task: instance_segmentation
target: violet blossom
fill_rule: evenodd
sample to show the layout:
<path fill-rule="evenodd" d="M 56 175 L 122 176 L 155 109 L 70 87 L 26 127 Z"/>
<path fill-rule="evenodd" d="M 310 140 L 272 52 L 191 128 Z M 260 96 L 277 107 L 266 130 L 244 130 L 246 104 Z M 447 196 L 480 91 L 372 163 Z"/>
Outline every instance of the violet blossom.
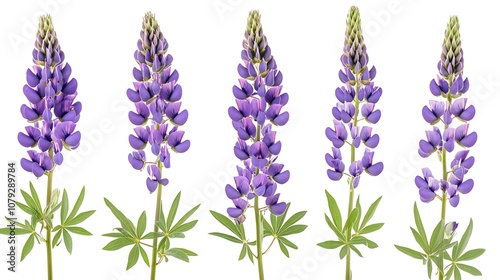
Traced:
<path fill-rule="evenodd" d="M 229 108 L 228 113 L 238 137 L 234 147 L 234 155 L 243 162 L 244 167 L 238 167 L 238 176 L 234 177 L 234 184 L 226 184 L 226 194 L 233 202 L 235 206 L 227 209 L 228 215 L 241 223 L 245 220 L 245 212 L 251 205 L 251 201 L 257 197 L 265 197 L 266 208 L 274 215 L 282 215 L 286 209 L 286 202 L 279 202 L 280 195 L 277 191 L 277 186 L 285 183 L 289 180 L 290 174 L 288 170 L 284 170 L 284 165 L 276 162 L 281 149 L 281 142 L 276 140 L 276 131 L 272 128 L 285 125 L 288 121 L 290 115 L 282 108 L 288 103 L 289 94 L 282 92 L 282 85 L 283 75 L 278 69 L 265 35 L 263 34 L 259 11 L 253 11 L 249 14 L 241 56 L 243 61 L 237 68 L 240 78 L 238 84 L 233 87 L 233 94 L 236 99 L 236 105 Z"/>
<path fill-rule="evenodd" d="M 348 14 L 344 45 L 344 52 L 340 58 L 343 67 L 339 72 L 339 80 L 346 85 L 335 89 L 335 95 L 338 102 L 332 109 L 332 114 L 334 118 L 332 127 L 328 127 L 325 132 L 327 137 L 332 143 L 332 153 L 324 155 L 329 168 L 326 173 L 331 180 L 338 181 L 345 175 L 354 188 L 358 186 L 363 172 L 373 176 L 379 175 L 383 169 L 383 162 L 373 162 L 374 154 L 372 149 L 376 148 L 379 142 L 379 135 L 373 133 L 372 124 L 376 124 L 381 119 L 381 111 L 374 108 L 383 93 L 382 88 L 376 86 L 372 80 L 376 77 L 376 68 L 368 66 L 368 57 L 361 30 L 361 22 L 358 9 L 353 6 Z M 363 152 L 361 158 L 356 159 L 352 156 L 347 159 L 342 157 L 341 148 L 346 146 L 350 147 L 351 156 L 359 147 Z M 360 125 L 361 121 L 365 121 L 364 125 Z"/>
<path fill-rule="evenodd" d="M 22 158 L 20 162 L 23 169 L 32 173 L 37 177 L 47 174 L 63 162 L 63 148 L 70 150 L 75 149 L 80 145 L 81 133 L 75 130 L 82 108 L 82 104 L 74 99 L 77 97 L 77 82 L 75 78 L 70 78 L 72 70 L 69 64 L 64 62 L 65 55 L 59 44 L 50 15 L 41 16 L 36 36 L 35 48 L 32 53 L 34 65 L 32 69 L 28 69 L 26 73 L 27 83 L 22 90 L 29 102 L 21 106 L 21 115 L 31 124 L 25 127 L 25 132 L 18 132 L 18 141 L 24 147 L 29 148 L 28 152 L 29 158 Z"/>
<path fill-rule="evenodd" d="M 468 194 L 472 189 L 475 181 L 466 178 L 467 171 L 473 166 L 475 160 L 473 156 L 469 156 L 469 149 L 477 142 L 477 132 L 469 132 L 469 121 L 473 119 L 475 114 L 475 106 L 467 104 L 467 98 L 463 97 L 469 89 L 469 82 L 467 78 L 463 78 L 464 61 L 460 38 L 458 17 L 454 16 L 450 18 L 445 34 L 440 61 L 437 66 L 439 73 L 436 79 L 431 80 L 429 88 L 431 93 L 436 97 L 441 97 L 442 100 L 429 100 L 429 106 L 423 106 L 422 114 L 425 121 L 432 125 L 432 130 L 426 131 L 426 139 L 420 140 L 418 153 L 423 157 L 428 157 L 436 153 L 443 166 L 444 173 L 442 178 L 434 177 L 429 168 L 422 169 L 424 175 L 415 177 L 415 183 L 419 190 L 420 197 L 423 202 L 429 202 L 439 196 L 442 200 L 447 198 L 451 206 L 456 207 L 460 200 L 460 194 Z M 448 168 L 447 158 L 453 151 L 457 151 L 451 160 Z M 438 190 L 442 190 L 442 197 L 437 194 Z"/>
<path fill-rule="evenodd" d="M 153 14 L 148 12 L 143 19 L 142 28 L 134 56 L 139 66 L 131 71 L 135 80 L 132 88 L 127 90 L 127 96 L 135 104 L 136 110 L 129 112 L 129 121 L 136 126 L 134 133 L 129 136 L 129 142 L 134 151 L 128 155 L 128 159 L 133 168 L 139 170 L 147 169 L 149 176 L 146 180 L 146 186 L 150 192 L 154 192 L 160 184 L 164 186 L 168 184 L 168 179 L 162 177 L 161 168 L 170 168 L 170 150 L 181 154 L 190 148 L 190 141 L 183 139 L 184 132 L 178 128 L 187 122 L 188 116 L 188 110 L 181 110 L 182 87 L 177 83 L 179 76 L 178 72 L 171 67 L 173 57 L 167 53 L 168 43 L 160 29 L 158 24 Z M 148 162 L 145 150 L 148 146 L 152 155 Z"/>

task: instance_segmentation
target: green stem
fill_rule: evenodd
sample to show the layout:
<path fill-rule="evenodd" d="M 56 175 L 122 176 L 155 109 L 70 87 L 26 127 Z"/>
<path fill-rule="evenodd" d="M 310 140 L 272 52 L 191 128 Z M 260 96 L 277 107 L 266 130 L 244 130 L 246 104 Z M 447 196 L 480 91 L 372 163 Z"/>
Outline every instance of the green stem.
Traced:
<path fill-rule="evenodd" d="M 443 226 L 445 225 L 446 209 L 447 195 L 446 191 L 442 190 L 442 198 L 441 203 L 442 201 L 441 208 L 441 219 Z M 442 158 L 443 178 L 443 180 L 447 180 L 446 159 L 446 151 L 443 147 Z M 444 272 L 439 272 L 439 280 L 443 280 L 444 278 Z M 444 260 L 444 253 L 442 252 L 439 257 L 443 260 Z M 444 237 L 444 231 L 443 233 L 443 239 Z"/>
<path fill-rule="evenodd" d="M 443 145 L 442 150 L 441 162 L 442 164 L 442 176 L 444 181 L 448 181 L 447 162 L 447 152 Z M 442 191 L 441 210 L 441 221 L 443 225 L 444 226 L 446 222 L 446 212 L 447 194 L 445 190 Z M 451 87 L 453 79 L 453 77 L 449 77 L 451 78 L 448 78 L 448 83 L 450 87 L 446 97 L 448 103 L 451 107 L 452 102 L 451 93 Z M 439 278 L 439 280 L 443 280 L 444 278 L 444 273 L 438 272 Z M 441 253 L 439 257 L 442 260 L 441 263 L 444 259 L 444 253 Z M 444 130 L 448 129 L 448 124 L 445 124 Z M 443 239 L 444 237 L 444 231 L 443 233 Z"/>
<path fill-rule="evenodd" d="M 262 215 L 260 209 L 259 211 L 258 202 L 258 197 L 257 195 L 254 199 L 254 208 L 256 224 L 256 238 L 257 254 L 259 277 L 260 280 L 264 280 L 264 273 L 262 256 L 263 256 L 262 250 L 263 232 Z"/>
<path fill-rule="evenodd" d="M 52 260 L 52 244 L 51 233 L 52 229 L 49 224 L 46 224 L 46 240 L 47 262 L 47 274 L 48 280 L 52 280 L 53 279 Z M 47 177 L 48 177 L 47 182 L 47 194 L 46 201 L 47 207 L 51 202 L 52 192 L 52 188 L 53 174 L 54 170 L 52 170 L 48 172 Z M 53 159 L 53 150 L 51 147 L 48 152 L 51 160 Z"/>
<path fill-rule="evenodd" d="M 259 208 L 258 195 L 254 199 L 254 209 L 256 225 L 256 233 L 257 259 L 258 263 L 259 279 L 264 280 L 263 257 L 262 247 L 263 239 L 263 223 L 262 219 L 263 219 L 262 213 Z M 257 131 L 255 139 L 256 142 L 261 140 L 261 125 L 257 124 Z M 259 172 L 259 169 L 256 170 L 256 176 Z"/>
<path fill-rule="evenodd" d="M 360 102 L 358 96 L 360 84 L 359 86 L 359 74 L 356 74 L 355 96 L 354 100 L 355 104 L 355 114 L 353 117 L 353 127 L 357 126 L 359 110 L 359 106 Z M 352 212 L 354 205 L 354 191 L 353 180 L 351 180 L 349 184 L 349 198 L 348 209 L 347 216 Z M 351 268 L 350 270 L 351 262 L 351 256 L 349 247 L 347 247 L 346 261 L 345 278 L 347 280 L 351 280 Z M 351 144 L 351 165 L 355 160 L 355 156 L 356 148 Z M 351 231 L 347 231 L 346 236 L 347 240 L 350 240 L 351 236 Z"/>
<path fill-rule="evenodd" d="M 158 247 L 158 238 L 154 236 L 153 241 L 152 249 L 151 266 L 151 280 L 155 280 L 156 276 L 157 259 Z M 157 194 L 156 205 L 156 209 L 154 223 L 154 233 L 157 233 L 159 229 L 157 225 L 157 221 L 159 220 L 160 216 L 161 205 L 162 199 L 162 185 L 158 183 Z M 160 175 L 161 175 L 163 166 L 161 162 L 158 162 L 157 165 L 160 171 Z"/>

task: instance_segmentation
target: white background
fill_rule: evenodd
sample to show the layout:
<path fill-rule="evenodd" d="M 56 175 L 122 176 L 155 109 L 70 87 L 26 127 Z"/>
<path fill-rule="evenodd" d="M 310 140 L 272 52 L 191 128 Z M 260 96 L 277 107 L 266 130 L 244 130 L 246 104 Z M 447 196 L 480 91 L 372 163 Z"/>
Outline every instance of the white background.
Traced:
<path fill-rule="evenodd" d="M 376 65 L 378 74 L 374 82 L 385 90 L 377 107 L 382 110 L 382 119 L 373 129 L 382 137 L 374 158 L 384 162 L 386 170 L 378 177 L 363 176 L 355 194 L 360 194 L 364 209 L 379 196 L 383 198 L 373 221 L 386 223 L 382 230 L 370 236 L 380 245 L 375 251 L 362 247 L 363 259 L 354 256 L 352 266 L 354 279 L 426 279 L 425 267 L 418 261 L 405 256 L 394 248 L 393 243 L 417 248 L 409 229 L 413 224 L 412 204 L 417 200 L 427 228 L 431 229 L 439 219 L 439 201 L 428 204 L 421 203 L 413 180 L 423 166 L 436 166 L 437 158 L 421 159 L 416 153 L 419 141 L 430 127 L 421 117 L 421 108 L 433 98 L 428 89 L 429 81 L 435 77 L 445 28 L 450 15 L 459 15 L 465 62 L 464 75 L 469 78 L 471 87 L 467 95 L 478 111 L 469 128 L 478 132 L 479 140 L 470 153 L 476 157 L 476 164 L 468 174 L 476 183 L 472 193 L 462 196 L 458 208 L 448 206 L 447 219 L 459 221 L 459 234 L 463 233 L 470 218 L 474 218 L 474 229 L 469 248 L 487 248 L 485 255 L 471 263 L 482 271 L 485 279 L 500 279 L 496 265 L 500 257 L 500 245 L 496 239 L 499 190 L 497 180 L 496 105 L 500 83 L 498 47 L 498 16 L 492 1 L 480 5 L 478 1 L 414 1 L 392 0 L 360 1 L 259 1 L 228 0 L 164 1 L 107 1 L 29 0 L 5 4 L 0 18 L 2 97 L 2 164 L 26 156 L 25 149 L 17 143 L 17 134 L 26 124 L 19 112 L 20 105 L 27 102 L 22 92 L 26 69 L 32 66 L 31 53 L 35 38 L 33 29 L 42 13 L 51 12 L 60 43 L 78 81 L 78 100 L 84 104 L 78 127 L 83 136 L 81 146 L 75 151 L 66 154 L 63 166 L 55 171 L 55 188 L 67 188 L 71 201 L 75 200 L 81 187 L 86 185 L 87 195 L 81 210 L 97 209 L 97 213 L 83 224 L 95 235 L 91 237 L 76 237 L 71 258 L 62 245 L 54 250 L 54 279 L 149 280 L 149 270 L 142 262 L 125 273 L 128 251 L 107 252 L 100 249 L 111 240 L 101 236 L 119 225 L 102 200 L 105 196 L 135 221 L 144 209 L 148 214 L 148 228 L 152 227 L 155 196 L 148 193 L 145 183 L 147 174 L 133 170 L 126 159 L 130 149 L 127 138 L 134 128 L 126 116 L 132 105 L 126 97 L 125 90 L 133 85 L 132 69 L 136 64 L 133 56 L 144 12 L 153 11 L 169 44 L 183 89 L 183 107 L 189 110 L 189 119 L 184 128 L 193 145 L 186 154 L 173 155 L 171 169 L 164 173 L 171 180 L 164 193 L 164 203 L 169 203 L 178 191 L 183 190 L 182 209 L 203 203 L 195 217 L 200 221 L 184 240 L 174 240 L 172 246 L 184 246 L 199 253 L 187 264 L 175 259 L 158 267 L 158 279 L 257 279 L 257 267 L 246 260 L 238 262 L 239 246 L 207 234 L 225 229 L 210 215 L 209 210 L 223 212 L 232 203 L 225 197 L 224 187 L 235 176 L 233 147 L 236 137 L 226 110 L 235 103 L 230 89 L 238 80 L 237 70 L 248 11 L 258 8 L 262 15 L 262 24 L 277 63 L 284 76 L 284 90 L 290 94 L 290 102 L 285 108 L 291 113 L 290 121 L 277 135 L 284 145 L 279 159 L 291 172 L 291 180 L 279 189 L 283 200 L 292 202 L 292 211 L 308 210 L 303 222 L 309 226 L 303 234 L 289 238 L 299 246 L 287 259 L 276 246 L 263 258 L 267 279 L 343 279 L 345 262 L 338 259 L 338 251 L 320 249 L 314 244 L 333 238 L 322 217 L 327 208 L 324 190 L 328 189 L 337 199 L 342 209 L 347 209 L 347 183 L 330 181 L 326 175 L 325 153 L 330 151 L 331 144 L 324 135 L 324 129 L 332 123 L 331 107 L 335 104 L 334 89 L 342 84 L 338 79 L 347 11 L 353 3 L 360 8 L 370 65 Z M 18 274 L 9 273 L 4 261 L 7 248 L 6 236 L 0 236 L 0 279 L 45 279 L 45 248 L 39 244 L 18 267 Z M 19 188 L 27 189 L 28 181 L 33 181 L 43 198 L 46 181 L 25 172 L 19 167 Z M 0 214 L 6 215 L 6 190 L 0 192 Z M 464 279 L 474 278 L 464 273 Z"/>

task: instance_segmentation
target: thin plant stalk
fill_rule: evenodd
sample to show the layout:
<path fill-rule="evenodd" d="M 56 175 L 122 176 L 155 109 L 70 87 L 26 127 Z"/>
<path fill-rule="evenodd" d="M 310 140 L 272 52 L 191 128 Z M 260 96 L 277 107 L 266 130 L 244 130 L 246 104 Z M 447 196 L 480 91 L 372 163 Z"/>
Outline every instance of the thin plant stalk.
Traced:
<path fill-rule="evenodd" d="M 154 229 L 153 232 L 156 234 L 159 230 L 158 226 L 156 222 L 159 221 L 160 217 L 161 206 L 162 196 L 162 189 L 163 185 L 159 184 L 157 190 L 157 194 L 156 205 Z M 158 243 L 158 238 L 154 236 L 152 249 L 151 268 L 151 280 L 155 280 L 156 278 L 157 255 Z M 158 162 L 157 166 L 158 166 L 161 174 L 162 167 L 162 162 Z"/>
<path fill-rule="evenodd" d="M 53 278 L 52 265 L 52 244 L 51 233 L 52 229 L 49 224 L 46 224 L 46 234 L 47 266 L 47 274 L 48 280 L 52 280 Z M 52 188 L 53 174 L 54 170 L 52 170 L 48 172 L 47 178 L 47 193 L 46 202 L 47 206 L 50 205 L 51 201 L 52 193 Z M 49 150 L 49 156 L 52 160 L 53 156 L 53 151 L 51 147 Z"/>
<path fill-rule="evenodd" d="M 264 276 L 263 259 L 262 261 L 263 255 L 262 250 L 263 232 L 262 228 L 263 228 L 262 214 L 260 210 L 259 211 L 258 197 L 255 197 L 254 206 L 255 215 L 256 221 L 256 236 L 257 256 L 258 266 L 259 276 L 259 280 L 264 280 Z"/>

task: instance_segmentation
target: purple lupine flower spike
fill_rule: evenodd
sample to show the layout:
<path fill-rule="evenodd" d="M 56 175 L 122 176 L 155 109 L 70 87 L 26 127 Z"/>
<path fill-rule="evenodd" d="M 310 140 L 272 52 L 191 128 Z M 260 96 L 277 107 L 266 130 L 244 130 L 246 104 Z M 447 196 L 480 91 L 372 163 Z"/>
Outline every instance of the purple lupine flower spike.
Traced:
<path fill-rule="evenodd" d="M 27 84 L 23 88 L 23 92 L 30 103 L 21 105 L 21 115 L 33 126 L 25 126 L 25 132 L 18 133 L 18 141 L 22 146 L 32 148 L 38 147 L 40 151 L 32 150 L 28 151 L 30 159 L 23 158 L 20 165 L 27 171 L 33 173 L 36 177 L 40 177 L 50 171 L 57 165 L 61 165 L 64 159 L 62 153 L 63 147 L 69 150 L 75 149 L 79 146 L 81 138 L 80 132 L 75 130 L 82 108 L 82 104 L 74 99 L 77 97 L 77 81 L 70 77 L 72 71 L 70 65 L 64 62 L 65 55 L 59 44 L 50 15 L 41 16 L 37 32 L 37 38 L 32 55 L 34 64 L 33 68 L 27 70 L 26 75 Z"/>
<path fill-rule="evenodd" d="M 339 72 L 339 80 L 346 85 L 335 89 L 335 96 L 338 101 L 331 111 L 334 118 L 333 127 L 327 127 L 325 132 L 328 139 L 333 143 L 333 153 L 324 155 L 329 168 L 326 173 L 330 179 L 335 181 L 340 180 L 345 174 L 352 183 L 354 187 L 358 186 L 363 171 L 372 176 L 377 176 L 383 171 L 383 162 L 373 162 L 374 153 L 372 149 L 376 148 L 380 139 L 378 134 L 374 134 L 371 124 L 375 124 L 381 119 L 381 111 L 375 108 L 382 94 L 382 89 L 374 85 L 373 80 L 376 74 L 375 67 L 368 68 L 368 57 L 361 30 L 361 22 L 358 8 L 352 7 L 347 18 L 347 25 L 344 44 L 344 51 L 340 60 L 344 67 Z M 360 160 L 354 160 L 343 163 L 341 149 L 346 142 L 353 148 L 358 148 L 364 144 L 366 150 Z M 366 121 L 366 126 L 358 126 L 362 120 Z M 349 166 L 349 173 L 344 173 L 345 166 Z"/>
<path fill-rule="evenodd" d="M 328 166 L 326 172 L 329 179 L 335 181 L 345 180 L 349 189 L 348 209 L 346 216 L 350 219 L 355 212 L 361 215 L 360 201 L 359 197 L 354 207 L 354 193 L 366 176 L 379 176 L 384 168 L 383 162 L 377 162 L 374 150 L 380 142 L 380 137 L 372 126 L 380 121 L 382 112 L 376 107 L 384 91 L 373 82 L 376 75 L 376 67 L 369 67 L 369 59 L 361 28 L 361 20 L 359 10 L 356 6 L 351 6 L 347 16 L 343 52 L 340 58 L 343 67 L 339 71 L 338 77 L 343 85 L 336 88 L 334 95 L 338 102 L 332 107 L 333 125 L 325 129 L 326 138 L 331 141 L 332 153 L 325 154 L 325 160 Z M 339 224 L 337 219 L 334 226 L 326 215 L 327 222 L 334 232 L 343 231 L 345 240 L 349 240 L 354 236 L 358 236 L 360 231 L 354 227 L 338 228 Z M 342 217 L 342 212 L 338 209 L 335 197 L 326 191 L 329 208 L 333 221 L 338 217 Z M 346 279 L 352 279 L 350 246 L 341 248 L 340 256 L 342 260 L 346 255 Z M 317 245 L 329 249 L 336 248 L 339 246 L 333 246 L 327 241 Z M 352 246 L 352 250 L 357 252 L 361 256 L 357 248 Z M 380 197 L 372 205 L 378 204 Z"/>
<path fill-rule="evenodd" d="M 281 142 L 276 140 L 276 131 L 272 130 L 273 126 L 283 126 L 289 121 L 289 114 L 283 109 L 288 101 L 288 94 L 283 92 L 281 84 L 283 77 L 276 64 L 262 29 L 259 12 L 253 11 L 249 14 L 241 56 L 243 61 L 237 68 L 240 78 L 238 84 L 233 87 L 232 91 L 237 105 L 228 108 L 228 114 L 232 121 L 232 125 L 237 132 L 238 138 L 234 148 L 234 153 L 237 158 L 243 161 L 245 168 L 238 167 L 239 176 L 235 176 L 235 185 L 227 184 L 226 189 L 226 195 L 233 200 L 236 207 L 228 208 L 228 214 L 237 221 L 243 222 L 248 203 L 257 196 L 266 197 L 266 206 L 274 215 L 281 215 L 286 207 L 286 203 L 278 201 L 280 196 L 276 192 L 277 184 L 283 184 L 287 182 L 290 176 L 289 170 L 284 170 L 284 165 L 276 162 L 277 156 L 281 150 Z"/>
<path fill-rule="evenodd" d="M 430 92 L 437 97 L 442 97 L 442 100 L 430 100 L 429 105 L 422 108 L 423 119 L 434 127 L 426 132 L 426 139 L 420 140 L 418 153 L 423 157 L 428 157 L 436 151 L 445 170 L 448 165 L 445 161 L 447 153 L 451 153 L 459 148 L 450 164 L 451 170 L 445 174 L 443 179 L 434 179 L 428 168 L 423 168 L 424 178 L 417 176 L 415 180 L 422 201 L 429 202 L 433 200 L 437 192 L 436 182 L 438 182 L 443 192 L 443 196 L 447 197 L 450 204 L 455 207 L 459 204 L 459 194 L 467 194 L 472 190 L 474 183 L 472 179 L 465 179 L 464 176 L 474 163 L 474 157 L 468 157 L 469 149 L 477 142 L 477 132 L 469 132 L 469 121 L 473 119 L 476 111 L 474 105 L 467 105 L 467 98 L 462 97 L 467 91 L 469 87 L 469 80 L 463 78 L 463 72 L 464 62 L 459 30 L 459 22 L 457 16 L 452 16 L 448 24 L 445 33 L 445 38 L 443 42 L 441 59 L 438 64 L 438 78 L 430 81 Z"/>
<path fill-rule="evenodd" d="M 135 105 L 135 111 L 129 112 L 129 121 L 135 125 L 134 134 L 129 135 L 129 142 L 134 151 L 128 155 L 128 159 L 133 168 L 139 170 L 147 169 L 149 176 L 146 180 L 146 186 L 150 192 L 154 192 L 159 184 L 164 185 L 168 184 L 168 179 L 162 178 L 161 167 L 170 168 L 170 149 L 176 153 L 182 153 L 188 150 L 190 146 L 190 141 L 183 139 L 184 131 L 178 129 L 181 125 L 185 124 L 188 118 L 188 111 L 181 109 L 182 88 L 177 82 L 180 74 L 170 66 L 173 60 L 171 55 L 167 54 L 168 44 L 153 14 L 149 11 L 143 18 L 142 28 L 134 56 L 139 66 L 132 70 L 134 79 L 133 88 L 126 91 L 127 96 Z M 147 161 L 146 151 L 151 151 L 153 161 Z M 147 145 L 151 148 L 146 149 Z M 168 130 L 169 124 L 171 128 Z"/>

